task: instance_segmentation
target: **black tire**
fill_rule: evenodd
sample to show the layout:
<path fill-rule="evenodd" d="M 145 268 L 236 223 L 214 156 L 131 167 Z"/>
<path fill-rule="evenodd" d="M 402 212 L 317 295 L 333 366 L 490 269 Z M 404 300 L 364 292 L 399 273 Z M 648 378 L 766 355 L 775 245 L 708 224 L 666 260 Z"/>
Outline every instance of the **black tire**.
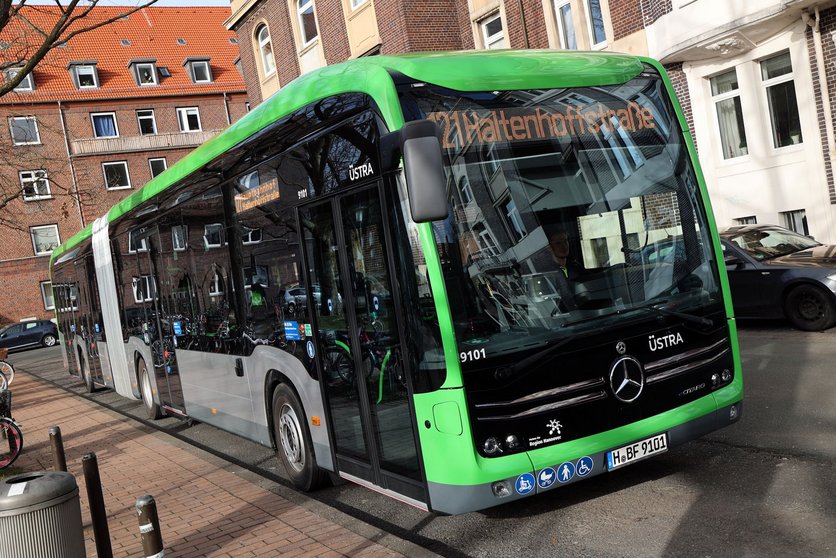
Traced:
<path fill-rule="evenodd" d="M 95 389 L 95 385 L 91 376 L 87 362 L 82 353 L 81 348 L 77 352 L 79 363 L 81 378 L 85 386 L 85 390 L 89 393 L 93 393 Z"/>
<path fill-rule="evenodd" d="M 303 491 L 311 491 L 325 485 L 328 480 L 327 474 L 316 465 L 310 433 L 302 406 L 293 390 L 285 384 L 280 384 L 273 393 L 272 404 L 272 426 L 278 454 L 294 486 Z"/>
<path fill-rule="evenodd" d="M 144 359 L 140 358 L 137 363 L 137 374 L 142 402 L 146 412 L 146 416 L 152 420 L 160 419 L 163 415 L 162 411 L 159 405 L 154 401 L 152 389 L 151 379 Z"/>
<path fill-rule="evenodd" d="M 23 447 L 23 436 L 19 427 L 10 419 L 2 419 L 0 422 L 0 444 L 4 444 L 0 448 L 0 469 L 3 469 L 11 465 L 17 458 L 21 452 Z M 8 450 L 5 448 L 8 444 Z"/>
<path fill-rule="evenodd" d="M 12 364 L 4 360 L 0 360 L 0 373 L 5 377 L 6 383 L 5 387 L 0 386 L 0 390 L 7 389 L 13 383 L 15 375 L 15 370 Z"/>
<path fill-rule="evenodd" d="M 791 324 L 798 329 L 806 331 L 821 331 L 833 326 L 836 321 L 836 309 L 831 295 L 822 289 L 812 285 L 804 285 L 793 288 L 785 299 L 785 315 Z"/>
<path fill-rule="evenodd" d="M 41 343 L 43 347 L 51 347 L 55 345 L 57 341 L 56 337 L 51 334 L 47 334 L 42 337 Z"/>

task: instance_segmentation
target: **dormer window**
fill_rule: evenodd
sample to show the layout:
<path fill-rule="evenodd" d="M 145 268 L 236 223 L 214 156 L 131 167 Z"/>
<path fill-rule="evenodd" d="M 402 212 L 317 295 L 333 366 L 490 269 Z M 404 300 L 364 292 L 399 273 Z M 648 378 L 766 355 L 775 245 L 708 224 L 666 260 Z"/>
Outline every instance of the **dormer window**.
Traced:
<path fill-rule="evenodd" d="M 30 71 L 13 90 L 17 92 L 32 91 L 34 90 L 34 82 L 33 75 Z M 7 81 L 10 81 L 16 77 L 21 68 L 13 68 L 6 70 L 5 76 Z"/>
<path fill-rule="evenodd" d="M 187 69 L 193 83 L 211 83 L 212 81 L 211 66 L 210 68 L 209 58 L 187 58 L 183 64 Z"/>
<path fill-rule="evenodd" d="M 69 66 L 75 86 L 81 90 L 98 88 L 99 86 L 96 66 L 95 62 L 81 62 L 75 63 L 71 62 Z"/>
<path fill-rule="evenodd" d="M 155 60 L 132 60 L 129 65 L 132 67 L 136 81 L 139 86 L 154 86 L 158 85 L 157 69 L 156 67 Z"/>

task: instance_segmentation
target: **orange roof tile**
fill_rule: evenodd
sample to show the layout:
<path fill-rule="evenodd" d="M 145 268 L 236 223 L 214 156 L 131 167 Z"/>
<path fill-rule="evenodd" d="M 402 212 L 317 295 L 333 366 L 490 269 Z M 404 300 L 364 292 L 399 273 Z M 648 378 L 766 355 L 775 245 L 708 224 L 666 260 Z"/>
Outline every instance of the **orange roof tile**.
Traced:
<path fill-rule="evenodd" d="M 245 84 L 234 63 L 239 54 L 238 45 L 231 42 L 237 36 L 223 27 L 223 23 L 230 14 L 230 8 L 210 7 L 149 7 L 117 21 L 72 38 L 65 47 L 52 49 L 34 71 L 35 90 L 30 92 L 11 92 L 0 98 L 0 104 L 12 104 L 64 100 L 88 100 L 139 97 L 153 97 L 239 91 L 245 91 Z M 157 68 L 167 67 L 171 77 L 158 77 L 158 86 L 138 86 L 129 65 L 130 61 L 139 59 L 155 59 Z M 100 88 L 79 90 L 75 88 L 67 64 L 75 61 L 95 61 Z M 37 39 L 31 32 L 21 33 L 22 23 L 16 20 L 0 33 L 0 41 L 10 46 L 0 51 L 0 60 L 9 60 L 17 51 L 22 37 Z M 188 58 L 209 58 L 213 82 L 204 84 L 193 84 L 184 63 Z M 22 12 L 38 26 L 49 27 L 59 14 L 55 6 L 26 6 Z M 78 26 L 84 26 L 116 16 L 130 8 L 96 6 L 89 15 L 78 22 Z"/>

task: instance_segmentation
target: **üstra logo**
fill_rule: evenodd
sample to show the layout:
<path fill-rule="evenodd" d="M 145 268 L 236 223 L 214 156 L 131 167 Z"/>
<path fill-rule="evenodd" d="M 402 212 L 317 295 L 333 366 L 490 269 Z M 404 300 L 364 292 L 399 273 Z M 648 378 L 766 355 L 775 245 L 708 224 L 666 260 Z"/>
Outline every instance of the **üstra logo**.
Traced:
<path fill-rule="evenodd" d="M 650 335 L 648 339 L 649 347 L 651 351 L 655 351 L 672 347 L 680 344 L 684 342 L 682 334 L 678 332 L 675 334 L 669 334 L 657 337 L 654 335 Z"/>

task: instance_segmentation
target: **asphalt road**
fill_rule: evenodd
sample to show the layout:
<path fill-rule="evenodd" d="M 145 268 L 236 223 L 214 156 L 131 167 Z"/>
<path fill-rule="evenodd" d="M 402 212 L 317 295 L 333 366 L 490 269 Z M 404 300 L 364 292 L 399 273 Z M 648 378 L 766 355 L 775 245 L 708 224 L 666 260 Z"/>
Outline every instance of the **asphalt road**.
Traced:
<path fill-rule="evenodd" d="M 506 506 L 452 517 L 427 514 L 347 482 L 312 494 L 313 498 L 444 556 L 836 556 L 836 329 L 820 333 L 797 332 L 780 323 L 742 326 L 741 333 L 745 389 L 744 416 L 736 425 L 609 475 L 603 475 Z M 203 424 L 193 424 L 166 417 L 152 425 L 285 484 L 283 468 L 272 451 Z M 11 362 L 75 393 L 144 422 L 141 405 L 106 390 L 87 396 L 80 382 L 63 372 L 59 348 L 32 350 L 11 355 Z"/>

